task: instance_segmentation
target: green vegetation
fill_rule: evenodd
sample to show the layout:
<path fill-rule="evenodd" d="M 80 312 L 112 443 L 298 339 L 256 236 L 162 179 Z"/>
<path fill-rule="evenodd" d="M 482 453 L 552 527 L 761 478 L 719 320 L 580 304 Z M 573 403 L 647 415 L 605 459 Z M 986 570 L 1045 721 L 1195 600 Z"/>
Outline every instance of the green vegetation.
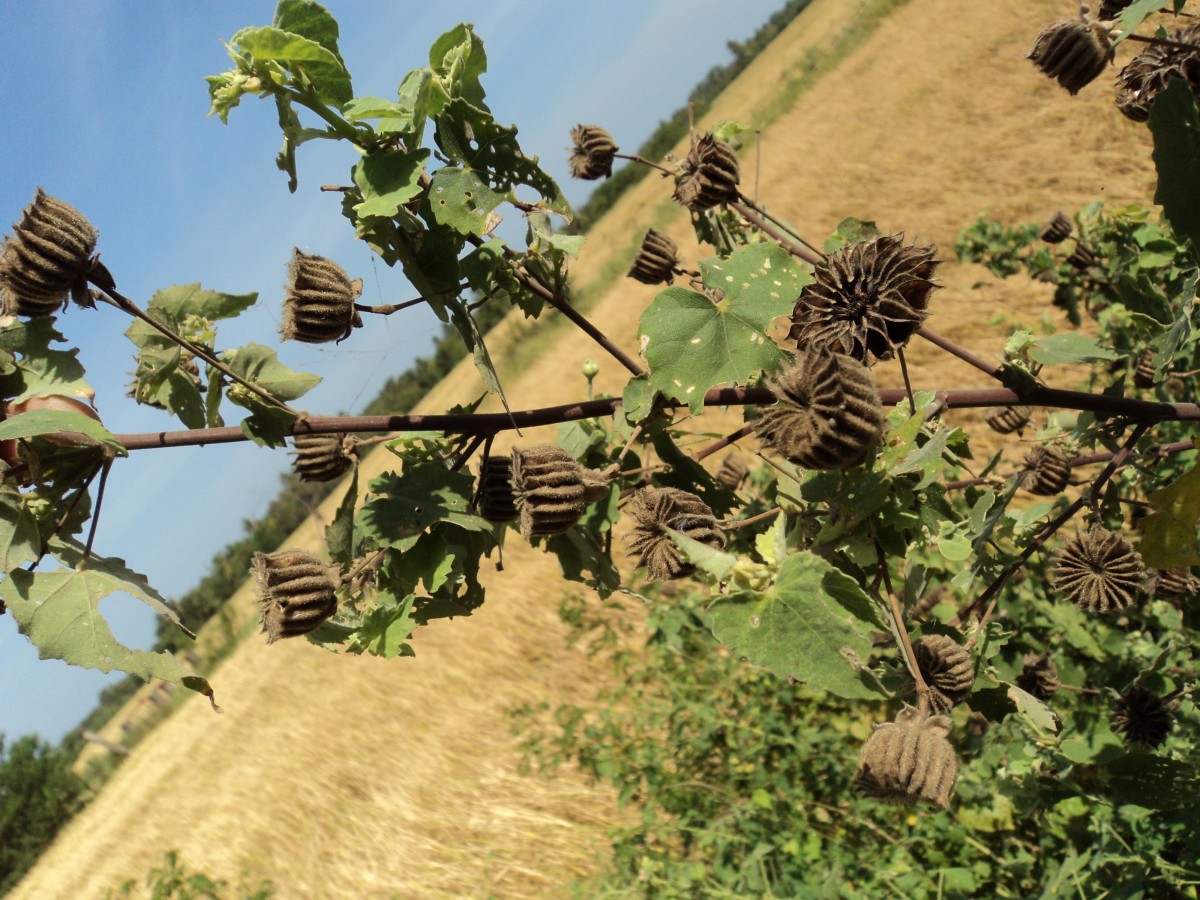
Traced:
<path fill-rule="evenodd" d="M 273 885 L 265 880 L 251 885 L 244 875 L 232 889 L 228 882 L 220 879 L 214 879 L 203 873 L 192 871 L 180 860 L 178 851 L 170 850 L 165 853 L 161 865 L 150 870 L 145 879 L 146 892 L 139 892 L 136 879 L 127 879 L 114 890 L 107 890 L 104 900 L 128 900 L 134 898 L 146 897 L 150 900 L 236 900 L 270 900 L 275 894 Z"/>

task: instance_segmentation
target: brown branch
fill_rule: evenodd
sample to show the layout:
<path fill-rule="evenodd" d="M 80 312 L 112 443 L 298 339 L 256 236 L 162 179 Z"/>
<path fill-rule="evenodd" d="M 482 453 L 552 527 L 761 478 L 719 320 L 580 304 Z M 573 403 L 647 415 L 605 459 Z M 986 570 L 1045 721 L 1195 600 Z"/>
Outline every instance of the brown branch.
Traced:
<path fill-rule="evenodd" d="M 922 716 L 928 714 L 930 689 L 921 672 L 904 621 L 904 616 L 894 589 L 887 566 L 887 557 L 877 540 L 875 545 L 878 557 L 878 566 L 888 598 L 888 611 L 892 622 L 893 630 L 900 643 L 906 662 L 914 681 L 918 698 L 918 710 Z"/>
<path fill-rule="evenodd" d="M 993 378 L 1000 379 L 1001 366 L 989 362 L 941 335 L 933 331 L 926 326 L 922 326 L 917 333 L 924 338 L 937 346 L 976 368 Z"/>
<path fill-rule="evenodd" d="M 822 265 L 825 260 L 823 256 L 775 226 L 770 223 L 762 216 L 743 202 L 731 201 L 727 205 L 761 231 L 780 243 L 792 255 L 814 265 Z"/>
<path fill-rule="evenodd" d="M 747 519 L 726 521 L 719 523 L 722 530 L 733 530 L 746 527 L 775 518 L 782 510 L 777 506 L 772 509 L 756 515 Z"/>

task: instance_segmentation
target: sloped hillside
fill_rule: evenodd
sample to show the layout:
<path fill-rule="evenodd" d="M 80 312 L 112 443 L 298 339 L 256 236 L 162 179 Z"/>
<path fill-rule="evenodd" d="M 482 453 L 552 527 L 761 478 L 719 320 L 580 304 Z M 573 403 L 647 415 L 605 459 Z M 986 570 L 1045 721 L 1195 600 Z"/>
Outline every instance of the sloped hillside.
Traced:
<path fill-rule="evenodd" d="M 612 796 L 567 771 L 550 780 L 522 776 L 506 712 L 513 705 L 565 700 L 602 674 L 580 652 L 565 648 L 555 610 L 563 588 L 554 566 L 513 540 L 506 550 L 504 573 L 489 572 L 489 602 L 471 619 L 439 623 L 415 637 L 415 660 L 340 659 L 299 641 L 269 647 L 251 638 L 211 676 L 225 712 L 215 716 L 203 701 L 191 701 L 139 746 L 90 807 L 69 827 L 13 895 L 17 897 L 95 897 L 124 877 L 140 877 L 172 847 L 192 866 L 235 882 L 241 869 L 274 881 L 283 896 L 522 896 L 560 893 L 563 881 L 603 865 L 604 829 L 620 817 Z M 1037 220 L 1099 197 L 1114 205 L 1150 201 L 1153 179 L 1143 132 L 1118 116 L 1106 84 L 1093 85 L 1072 99 L 1022 59 L 1040 25 L 1071 11 L 1061 0 L 1026 0 L 1022 5 L 910 0 L 899 7 L 814 86 L 770 122 L 761 135 L 761 170 L 755 170 L 753 145 L 745 150 L 743 184 L 817 243 L 846 215 L 875 219 L 883 229 L 938 242 L 947 257 L 954 237 L 986 207 L 998 216 Z M 594 228 L 573 273 L 592 319 L 623 346 L 635 349 L 637 317 L 655 291 L 620 277 L 647 226 L 667 230 L 693 262 L 702 255 L 664 182 L 654 176 L 641 183 Z M 585 388 L 578 366 L 589 355 L 602 363 L 597 389 L 619 393 L 623 372 L 572 329 L 509 319 L 490 339 L 495 351 L 514 355 L 521 365 L 501 370 L 514 408 L 579 400 Z M 827 48 L 881 3 L 818 0 L 730 87 L 710 116 L 760 125 L 820 48 Z M 981 268 L 945 262 L 929 325 L 986 356 L 1000 347 L 993 314 L 1037 322 L 1049 298 L 1044 285 L 991 279 Z M 917 387 L 978 385 L 974 371 L 915 343 L 909 358 Z M 462 366 L 426 400 L 422 411 L 439 411 L 478 393 L 477 376 Z M 314 520 L 298 531 L 288 546 L 317 546 L 323 524 Z M 253 599 L 245 588 L 231 601 L 249 617 Z M 385 452 L 369 460 L 367 476 L 387 465 Z M 899 372 L 882 368 L 880 384 L 899 384 Z M 551 436 L 526 433 L 523 443 Z"/>

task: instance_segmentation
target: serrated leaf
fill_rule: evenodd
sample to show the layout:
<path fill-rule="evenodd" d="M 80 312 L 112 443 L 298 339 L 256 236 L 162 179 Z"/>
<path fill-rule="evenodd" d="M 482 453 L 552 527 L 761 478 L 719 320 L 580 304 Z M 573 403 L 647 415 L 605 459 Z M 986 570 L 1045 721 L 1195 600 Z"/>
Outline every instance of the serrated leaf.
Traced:
<path fill-rule="evenodd" d="M 322 5 L 311 0 L 279 0 L 275 10 L 272 23 L 275 27 L 287 32 L 295 34 L 319 44 L 331 53 L 339 62 L 343 62 L 338 46 L 339 28 L 337 21 Z"/>
<path fill-rule="evenodd" d="M 1118 31 L 1113 41 L 1114 45 L 1119 43 L 1136 30 L 1147 18 L 1160 10 L 1166 5 L 1164 0 L 1134 0 L 1120 12 L 1117 23 Z"/>
<path fill-rule="evenodd" d="M 315 40 L 272 26 L 243 28 L 231 38 L 230 45 L 243 53 L 252 56 L 255 63 L 274 61 L 283 65 L 300 83 L 301 88 L 311 85 L 320 101 L 340 106 L 353 98 L 350 75 L 340 57 Z"/>
<path fill-rule="evenodd" d="M 622 396 L 622 413 L 630 424 L 636 425 L 648 417 L 654 411 L 654 401 L 660 395 L 650 383 L 648 375 L 642 375 L 635 376 L 626 384 Z"/>
<path fill-rule="evenodd" d="M 1172 78 L 1164 89 L 1158 93 L 1150 107 L 1149 125 L 1154 141 L 1153 159 L 1157 170 L 1158 178 L 1154 201 L 1162 206 L 1164 215 L 1178 236 L 1190 240 L 1193 254 L 1200 254 L 1200 154 L 1200 113 L 1190 86 L 1183 79 Z M 1138 0 L 1130 10 L 1147 4 L 1151 0 Z"/>
<path fill-rule="evenodd" d="M 686 560 L 700 570 L 710 575 L 718 581 L 723 580 L 738 561 L 738 556 L 700 542 L 675 529 L 664 529 L 681 551 Z"/>
<path fill-rule="evenodd" d="M 1042 701 L 1015 685 L 1007 684 L 1007 696 L 1015 703 L 1018 714 L 1032 725 L 1037 732 L 1056 734 L 1061 727 L 1061 723 L 1055 713 Z"/>
<path fill-rule="evenodd" d="M 40 554 L 41 537 L 36 519 L 26 506 L 17 490 L 9 484 L 1 484 L 0 489 L 0 564 L 4 573 L 10 572 L 25 563 L 35 561 Z"/>
<path fill-rule="evenodd" d="M 438 522 L 447 522 L 467 530 L 490 531 L 492 523 L 470 512 L 469 501 L 474 489 L 474 480 L 468 473 L 450 471 L 438 463 L 407 467 L 402 474 L 388 473 L 373 480 L 370 485 L 370 498 L 360 511 L 358 524 L 363 538 L 371 542 L 373 546 L 400 546 L 403 550 L 410 541 Z"/>
<path fill-rule="evenodd" d="M 1075 332 L 1068 332 L 1050 335 L 1030 342 L 1028 354 L 1031 359 L 1044 365 L 1061 364 L 1084 363 L 1115 360 L 1119 355 L 1112 350 L 1100 346 L 1095 340 Z"/>
<path fill-rule="evenodd" d="M 429 149 L 420 148 L 410 151 L 400 151 L 389 153 L 374 153 L 364 157 L 353 169 L 352 176 L 364 199 L 353 208 L 360 217 L 379 216 L 389 218 L 395 216 L 401 207 L 419 195 L 422 190 L 420 180 L 429 156 Z"/>
<path fill-rule="evenodd" d="M 1200 565 L 1200 536 L 1196 533 L 1200 522 L 1200 463 L 1170 484 L 1152 493 L 1148 499 L 1155 510 L 1141 522 L 1142 538 L 1139 549 L 1145 563 L 1151 567 L 1163 569 L 1186 566 Z"/>
<path fill-rule="evenodd" d="M 849 699 L 877 699 L 887 694 L 864 666 L 873 649 L 873 633 L 883 629 L 876 608 L 855 581 L 821 558 L 808 553 L 789 556 L 782 564 L 775 584 L 767 593 L 719 597 L 709 609 L 714 635 L 734 653 L 783 677 L 793 677 L 818 689 Z"/>
<path fill-rule="evenodd" d="M 482 40 L 475 34 L 471 25 L 460 23 L 440 36 L 431 47 L 429 60 L 432 71 L 440 80 L 445 94 L 452 98 L 462 97 L 478 107 L 482 107 L 485 94 L 480 81 L 487 68 L 487 59 Z"/>
<path fill-rule="evenodd" d="M 716 304 L 703 294 L 682 288 L 669 288 L 659 294 L 641 317 L 639 331 L 650 372 L 650 383 L 667 397 L 688 403 L 693 413 L 702 411 L 705 391 L 722 384 L 745 384 L 759 372 L 775 370 L 786 356 L 768 335 L 774 318 L 790 314 L 801 287 L 812 279 L 778 246 L 759 244 L 738 249 L 728 260 L 710 259 L 701 263 L 705 283 L 725 294 Z"/>
<path fill-rule="evenodd" d="M 606 552 L 600 534 L 596 531 L 580 527 L 574 527 L 561 534 L 550 536 L 545 543 L 546 550 L 557 557 L 563 576 L 569 580 L 585 584 L 593 588 L 601 598 L 605 598 L 621 586 L 621 574 L 616 568 L 610 555 Z"/>
<path fill-rule="evenodd" d="M 354 466 L 349 485 L 332 523 L 325 528 L 325 536 L 331 561 L 339 565 L 344 569 L 348 569 L 355 556 L 354 528 L 355 510 L 358 497 L 358 466 Z"/>
<path fill-rule="evenodd" d="M 178 329 L 188 316 L 196 316 L 215 321 L 235 317 L 255 303 L 259 294 L 255 292 L 238 295 L 204 289 L 200 282 L 172 286 L 155 292 L 147 306 L 147 312 L 159 321 Z M 136 321 L 126 330 L 126 336 L 138 346 L 142 346 L 149 342 L 165 342 L 174 346 L 170 340 L 144 322 Z"/>
<path fill-rule="evenodd" d="M 378 604 L 364 615 L 362 623 L 350 639 L 347 648 L 350 653 L 367 653 L 389 659 L 399 656 L 414 656 L 411 646 L 407 642 L 415 625 L 411 615 L 415 596 L 411 594 L 398 601 L 390 594 L 380 593 L 376 598 Z"/>
<path fill-rule="evenodd" d="M 54 327 L 55 318 L 47 316 L 24 321 L 15 321 L 0 331 L 0 351 L 6 351 L 6 372 L 0 379 L 4 395 L 16 403 L 33 396 L 61 395 L 75 397 L 91 397 L 93 392 L 84 377 L 84 369 L 77 359 L 78 349 L 56 350 L 51 346 L 56 343 L 66 343 L 65 339 Z"/>

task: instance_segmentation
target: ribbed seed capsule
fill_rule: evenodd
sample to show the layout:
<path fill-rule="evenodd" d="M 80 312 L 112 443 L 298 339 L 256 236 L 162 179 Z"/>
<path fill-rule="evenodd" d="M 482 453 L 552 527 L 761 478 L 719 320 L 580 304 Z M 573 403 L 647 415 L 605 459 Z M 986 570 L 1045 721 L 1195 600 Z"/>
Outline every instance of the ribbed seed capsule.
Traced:
<path fill-rule="evenodd" d="M 868 369 L 850 357 L 819 346 L 797 352 L 794 362 L 768 380 L 767 387 L 779 401 L 755 422 L 755 431 L 764 444 L 791 461 L 806 468 L 830 470 L 847 469 L 862 463 L 881 439 L 884 429 L 884 417 L 879 397 Z"/>
<path fill-rule="evenodd" d="M 1145 348 L 1139 354 L 1135 363 L 1132 378 L 1134 385 L 1143 389 L 1150 389 L 1155 383 L 1157 352 L 1154 348 Z"/>
<path fill-rule="evenodd" d="M 1019 405 L 1017 406 L 992 408 L 985 416 L 985 421 L 991 429 L 1001 434 L 1008 434 L 1023 430 L 1029 423 L 1033 410 L 1031 406 Z"/>
<path fill-rule="evenodd" d="M 1113 59 L 1113 49 L 1106 30 L 1101 27 L 1094 27 L 1080 20 L 1060 20 L 1049 25 L 1041 31 L 1027 57 L 1044 73 L 1055 80 L 1073 95 L 1100 75 Z"/>
<path fill-rule="evenodd" d="M 293 439 L 294 456 L 293 468 L 300 480 L 307 482 L 326 482 L 336 479 L 346 472 L 353 464 L 353 459 L 346 447 L 346 435 L 341 433 L 333 434 L 312 434 L 296 435 Z"/>
<path fill-rule="evenodd" d="M 850 245 L 830 255 L 814 272 L 814 280 L 803 289 L 793 311 L 789 337 L 800 346 L 824 346 L 868 364 L 891 355 L 906 344 L 927 317 L 929 297 L 938 286 L 932 279 L 938 263 L 935 246 L 904 246 L 903 235 L 882 236 Z"/>
<path fill-rule="evenodd" d="M 1104 613 L 1126 608 L 1135 602 L 1144 582 L 1145 570 L 1140 556 L 1123 537 L 1096 525 L 1088 532 L 1068 542 L 1058 557 L 1057 565 L 1050 575 L 1050 582 L 1056 590 L 1086 611 Z"/>
<path fill-rule="evenodd" d="M 1114 731 L 1123 735 L 1127 742 L 1156 748 L 1166 740 L 1172 725 L 1172 714 L 1166 703 L 1156 694 L 1139 686 L 1135 686 L 1120 696 L 1113 707 L 1110 722 Z"/>
<path fill-rule="evenodd" d="M 711 509 L 697 496 L 678 488 L 642 488 L 632 496 L 626 510 L 637 523 L 627 537 L 630 555 L 638 557 L 638 567 L 646 567 L 648 581 L 663 581 L 677 578 L 690 573 L 695 568 L 687 562 L 666 529 L 676 530 L 701 543 L 717 549 L 724 549 L 725 538 Z"/>
<path fill-rule="evenodd" d="M 1065 240 L 1071 235 L 1073 227 L 1072 220 L 1059 210 L 1043 227 L 1039 234 L 1041 240 L 1050 244 L 1058 244 Z"/>
<path fill-rule="evenodd" d="M 1053 496 L 1062 492 L 1069 483 L 1071 470 L 1069 462 L 1063 455 L 1048 447 L 1040 446 L 1034 448 L 1024 457 L 1023 468 L 1018 477 L 1021 488 L 1040 496 Z"/>
<path fill-rule="evenodd" d="M 607 491 L 608 478 L 586 470 L 566 451 L 554 445 L 539 445 L 534 447 L 513 450 L 511 458 L 511 479 L 523 537 L 527 539 L 537 535 L 550 535 L 564 532 L 577 522 L 587 504 L 601 497 Z"/>
<path fill-rule="evenodd" d="M 695 140 L 683 164 L 683 171 L 675 187 L 674 198 L 679 204 L 691 210 L 701 212 L 726 202 L 735 201 L 739 195 L 738 187 L 740 178 L 739 165 L 736 154 L 732 147 L 709 132 L 705 133 Z"/>
<path fill-rule="evenodd" d="M 1072 253 L 1066 257 L 1066 262 L 1079 271 L 1084 271 L 1094 264 L 1096 258 L 1094 252 L 1086 246 L 1081 244 L 1077 244 Z"/>
<path fill-rule="evenodd" d="M 1026 655 L 1023 660 L 1023 668 L 1015 680 L 1017 686 L 1038 699 L 1044 701 L 1051 699 L 1058 690 L 1060 685 L 1055 664 L 1048 653 Z"/>
<path fill-rule="evenodd" d="M 675 271 L 679 264 L 678 246 L 667 234 L 649 228 L 626 276 L 647 284 L 672 283 Z"/>
<path fill-rule="evenodd" d="M 749 466 L 741 456 L 735 453 L 731 453 L 725 456 L 715 476 L 718 483 L 730 491 L 736 491 L 741 485 L 749 473 Z"/>
<path fill-rule="evenodd" d="M 1155 571 L 1149 592 L 1156 597 L 1169 601 L 1180 601 L 1196 596 L 1200 591 L 1200 579 L 1193 575 L 1190 569 L 1186 567 L 1175 568 Z"/>
<path fill-rule="evenodd" d="M 481 465 L 477 495 L 477 503 L 479 514 L 490 522 L 505 522 L 516 518 L 518 513 L 512 479 L 512 458 L 508 456 L 487 456 Z"/>
<path fill-rule="evenodd" d="M 913 643 L 913 649 L 920 672 L 930 690 L 930 701 L 935 711 L 941 713 L 947 712 L 970 695 L 975 677 L 969 651 L 948 636 L 935 634 L 923 636 Z"/>
<path fill-rule="evenodd" d="M 1194 93 L 1200 92 L 1200 51 L 1191 46 L 1200 42 L 1200 25 L 1193 25 L 1185 29 L 1175 31 L 1169 38 L 1173 44 L 1149 44 L 1127 64 L 1117 76 L 1118 93 L 1116 102 L 1119 109 L 1127 118 L 1139 122 L 1147 122 L 1151 104 L 1160 91 L 1164 89 L 1173 77 L 1188 83 Z"/>
<path fill-rule="evenodd" d="M 595 180 L 611 176 L 614 156 L 620 148 L 613 141 L 609 132 L 598 126 L 581 124 L 572 129 L 571 136 L 573 145 L 571 155 L 567 161 L 570 177 L 586 180 Z"/>
<path fill-rule="evenodd" d="M 280 333 L 283 340 L 296 340 L 309 343 L 324 343 L 342 340 L 350 334 L 353 328 L 362 326 L 361 318 L 355 308 L 355 301 L 361 293 L 361 279 L 350 280 L 342 267 L 330 260 L 319 256 L 305 254 L 296 247 L 289 269 L 289 279 L 285 289 L 284 307 Z"/>
<path fill-rule="evenodd" d="M 54 314 L 72 292 L 86 294 L 86 277 L 96 265 L 93 255 L 98 234 L 83 214 L 73 207 L 38 188 L 32 202 L 25 210 L 0 250 L 0 281 L 7 290 L 3 301 L 6 313 L 31 317 Z"/>
<path fill-rule="evenodd" d="M 262 628 L 267 635 L 269 645 L 279 639 L 310 633 L 337 612 L 336 585 L 327 568 L 315 555 L 303 550 L 284 550 L 271 554 L 255 553 L 252 564 L 252 571 L 258 586 Z"/>
<path fill-rule="evenodd" d="M 910 803 L 922 800 L 946 808 L 957 777 L 957 758 L 948 739 L 952 725 L 949 717 L 940 715 L 922 719 L 920 712 L 912 707 L 905 707 L 896 717 L 895 722 L 878 724 L 862 749 L 854 778 L 856 789 L 863 795 L 878 799 Z"/>

